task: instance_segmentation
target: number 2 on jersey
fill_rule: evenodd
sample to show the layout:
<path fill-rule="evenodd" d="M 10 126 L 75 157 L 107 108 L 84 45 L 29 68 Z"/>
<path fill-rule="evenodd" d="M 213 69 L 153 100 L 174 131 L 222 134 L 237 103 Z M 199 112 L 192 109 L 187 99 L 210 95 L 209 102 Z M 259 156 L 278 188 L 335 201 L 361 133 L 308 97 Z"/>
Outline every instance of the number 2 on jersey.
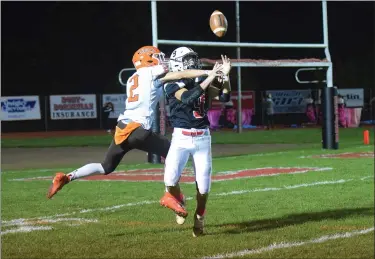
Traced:
<path fill-rule="evenodd" d="M 130 92 L 130 96 L 128 98 L 128 102 L 134 102 L 138 101 L 139 97 L 139 95 L 138 94 L 134 94 L 133 91 L 138 88 L 138 78 L 139 76 L 137 74 L 133 76 L 129 82 L 130 87 L 129 92 Z"/>

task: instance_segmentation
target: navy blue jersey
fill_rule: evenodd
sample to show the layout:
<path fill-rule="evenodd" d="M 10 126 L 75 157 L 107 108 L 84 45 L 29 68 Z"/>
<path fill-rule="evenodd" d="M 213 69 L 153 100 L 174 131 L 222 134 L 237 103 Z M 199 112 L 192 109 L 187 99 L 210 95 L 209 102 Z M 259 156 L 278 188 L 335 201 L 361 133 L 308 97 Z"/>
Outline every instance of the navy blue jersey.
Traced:
<path fill-rule="evenodd" d="M 205 92 L 197 99 L 193 105 L 189 105 L 185 104 L 179 100 L 175 97 L 175 93 L 182 88 L 189 90 L 199 85 L 199 84 L 205 78 L 198 78 L 194 79 L 183 79 L 175 82 L 171 82 L 164 85 L 164 88 L 168 105 L 169 105 L 170 113 L 169 119 L 172 127 L 189 129 L 192 128 L 200 129 L 207 128 L 209 124 L 207 113 L 209 107 L 209 103 L 207 99 L 207 95 Z"/>

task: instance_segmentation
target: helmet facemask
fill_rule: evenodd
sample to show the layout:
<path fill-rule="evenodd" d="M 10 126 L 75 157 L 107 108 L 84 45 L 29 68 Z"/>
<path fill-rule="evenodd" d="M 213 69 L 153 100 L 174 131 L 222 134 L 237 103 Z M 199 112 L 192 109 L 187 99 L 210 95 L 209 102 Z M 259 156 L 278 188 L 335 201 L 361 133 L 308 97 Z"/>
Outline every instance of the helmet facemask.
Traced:
<path fill-rule="evenodd" d="M 165 57 L 165 54 L 162 52 L 158 53 L 154 53 L 152 54 L 152 58 L 157 59 L 159 61 L 159 65 L 164 65 L 168 62 Z"/>
<path fill-rule="evenodd" d="M 191 49 L 187 47 L 179 47 L 173 51 L 169 60 L 169 70 L 173 72 L 182 71 L 189 69 L 200 69 L 201 67 L 201 62 L 198 57 L 198 54 Z"/>
<path fill-rule="evenodd" d="M 194 53 L 189 53 L 182 57 L 181 59 L 183 70 L 192 69 L 198 69 L 202 68 L 200 59 L 199 59 L 197 54 L 193 52 Z"/>

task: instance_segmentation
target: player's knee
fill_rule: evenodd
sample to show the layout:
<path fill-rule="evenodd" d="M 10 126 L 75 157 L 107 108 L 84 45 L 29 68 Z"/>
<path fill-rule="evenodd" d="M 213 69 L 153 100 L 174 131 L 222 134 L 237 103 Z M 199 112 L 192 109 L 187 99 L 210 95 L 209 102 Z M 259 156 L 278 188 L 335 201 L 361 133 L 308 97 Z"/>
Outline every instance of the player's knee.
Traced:
<path fill-rule="evenodd" d="M 209 193 L 210 189 L 210 181 L 206 181 L 202 182 L 196 182 L 196 186 L 197 192 L 198 192 L 202 195 L 207 195 Z"/>
<path fill-rule="evenodd" d="M 204 195 L 208 195 L 209 191 L 210 193 L 210 188 L 209 184 L 207 187 L 207 185 L 201 186 L 198 185 L 197 192 L 198 190 L 199 194 Z"/>
<path fill-rule="evenodd" d="M 170 178 L 166 178 L 165 176 L 164 180 L 165 186 L 177 186 L 178 182 L 176 179 Z"/>
<path fill-rule="evenodd" d="M 101 164 L 103 168 L 105 173 L 104 174 L 106 175 L 112 173 L 114 171 L 116 167 L 110 164 L 111 163 L 104 162 Z"/>
<path fill-rule="evenodd" d="M 165 186 L 176 186 L 178 183 L 179 178 L 177 173 L 170 173 L 170 171 L 166 170 L 164 176 L 164 180 Z"/>
<path fill-rule="evenodd" d="M 201 178 L 197 178 L 196 181 L 196 189 L 199 193 L 203 195 L 204 194 L 208 194 L 210 190 L 211 184 L 211 180 L 209 176 L 207 177 Z"/>

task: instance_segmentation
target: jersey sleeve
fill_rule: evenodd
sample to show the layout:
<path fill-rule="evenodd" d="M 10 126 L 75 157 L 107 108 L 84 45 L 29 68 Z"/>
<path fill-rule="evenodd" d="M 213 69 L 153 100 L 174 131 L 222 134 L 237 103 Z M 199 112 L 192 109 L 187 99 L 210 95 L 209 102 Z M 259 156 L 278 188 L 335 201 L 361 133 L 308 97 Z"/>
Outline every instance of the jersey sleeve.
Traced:
<path fill-rule="evenodd" d="M 162 65 L 159 65 L 152 67 L 151 73 L 152 75 L 152 79 L 155 80 L 160 77 L 164 75 L 168 72 L 168 68 L 166 66 Z"/>
<path fill-rule="evenodd" d="M 166 66 L 160 65 L 156 65 L 158 66 L 153 67 L 151 71 L 152 81 L 153 79 L 155 88 L 159 88 L 163 86 L 163 84 L 159 78 L 163 77 L 168 71 L 168 68 Z"/>
<path fill-rule="evenodd" d="M 174 96 L 175 93 L 182 88 L 186 87 L 184 86 L 186 85 L 182 82 L 175 82 L 171 83 L 166 83 L 164 86 L 164 90 L 166 94 L 167 97 L 171 97 Z"/>

